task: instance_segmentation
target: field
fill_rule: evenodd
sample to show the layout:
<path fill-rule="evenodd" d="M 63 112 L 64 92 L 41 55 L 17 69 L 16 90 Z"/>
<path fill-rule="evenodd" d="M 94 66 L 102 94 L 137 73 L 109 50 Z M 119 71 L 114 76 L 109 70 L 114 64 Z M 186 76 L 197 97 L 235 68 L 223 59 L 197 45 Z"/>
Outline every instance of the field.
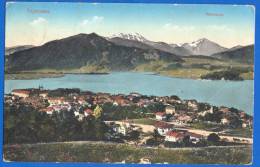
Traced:
<path fill-rule="evenodd" d="M 125 163 L 139 163 L 141 158 L 147 158 L 153 163 L 167 163 L 182 164 L 186 163 L 201 164 L 250 164 L 252 157 L 252 150 L 251 146 L 240 146 L 239 149 L 235 147 L 216 147 L 194 148 L 178 148 L 172 149 L 158 148 L 136 147 L 131 145 L 99 142 L 88 142 L 86 141 L 82 142 L 77 142 L 52 143 L 40 144 L 33 144 L 11 145 L 4 145 L 4 157 L 5 161 L 29 161 L 36 162 L 34 161 L 55 162 L 86 162 Z"/>
<path fill-rule="evenodd" d="M 192 56 L 188 57 L 183 57 L 184 62 L 182 63 L 171 63 L 163 61 L 153 61 L 149 63 L 143 64 L 138 65 L 134 70 L 134 71 L 143 72 L 154 72 L 154 73 L 167 76 L 172 77 L 184 78 L 199 79 L 204 75 L 215 72 L 229 69 L 230 67 L 238 69 L 250 68 L 253 69 L 252 65 L 244 64 L 238 62 L 224 61 L 219 59 L 203 56 L 199 57 Z M 244 79 L 248 80 L 252 80 L 254 76 L 253 75 L 253 71 L 250 71 L 245 73 L 241 73 L 240 76 Z"/>

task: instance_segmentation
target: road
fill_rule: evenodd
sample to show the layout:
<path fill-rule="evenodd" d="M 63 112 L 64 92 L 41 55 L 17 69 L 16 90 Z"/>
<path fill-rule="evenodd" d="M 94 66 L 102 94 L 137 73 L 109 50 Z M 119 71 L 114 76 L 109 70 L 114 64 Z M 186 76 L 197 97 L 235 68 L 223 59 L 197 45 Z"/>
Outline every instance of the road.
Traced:
<path fill-rule="evenodd" d="M 235 142 L 242 143 L 251 144 L 253 143 L 253 139 L 252 138 L 248 138 L 235 136 L 227 136 L 229 135 L 225 136 L 222 135 L 218 136 L 222 139 L 225 139 L 229 141 L 230 142 Z M 188 130 L 186 131 L 198 134 L 205 136 L 207 136 L 212 133 L 216 133 L 217 132 L 203 130 L 199 129 L 185 128 L 179 128 L 177 129 L 184 130 Z M 154 132 L 155 127 L 153 125 L 149 125 L 139 124 L 131 123 L 132 125 L 141 127 L 143 132 L 145 133 L 149 133 Z M 116 123 L 118 124 L 122 124 L 125 122 L 119 121 L 111 121 Z M 234 138 L 239 140 L 241 141 L 234 141 Z"/>

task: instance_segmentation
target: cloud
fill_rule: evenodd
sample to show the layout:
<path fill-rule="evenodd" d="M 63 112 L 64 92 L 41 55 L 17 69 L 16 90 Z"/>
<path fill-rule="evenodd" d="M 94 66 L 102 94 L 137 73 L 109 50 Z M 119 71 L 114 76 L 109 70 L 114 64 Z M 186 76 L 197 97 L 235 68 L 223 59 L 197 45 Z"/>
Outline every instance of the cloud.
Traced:
<path fill-rule="evenodd" d="M 88 24 L 89 24 L 89 20 L 86 19 L 84 20 L 79 24 L 83 26 L 84 26 Z"/>
<path fill-rule="evenodd" d="M 104 19 L 104 17 L 102 16 L 93 16 L 92 18 L 88 19 L 82 20 L 80 24 L 82 26 L 91 25 L 101 23 Z"/>
<path fill-rule="evenodd" d="M 226 25 L 210 25 L 205 27 L 207 28 L 207 29 L 215 31 L 232 31 L 234 30 Z"/>
<path fill-rule="evenodd" d="M 192 31 L 196 28 L 193 26 L 181 26 L 170 23 L 167 23 L 163 25 L 163 27 L 165 30 L 176 31 Z"/>
<path fill-rule="evenodd" d="M 104 17 L 100 16 L 94 16 L 92 19 L 93 22 L 99 22 L 103 21 Z"/>
<path fill-rule="evenodd" d="M 191 25 L 192 26 L 186 25 L 179 25 L 171 23 L 167 23 L 163 25 L 163 29 L 167 31 L 185 32 L 197 31 L 198 32 L 204 31 L 217 32 L 215 31 L 221 32 L 225 31 L 226 32 L 233 32 L 233 29 L 230 27 L 226 25 L 208 25 L 196 27 Z"/>
<path fill-rule="evenodd" d="M 48 22 L 45 18 L 39 17 L 36 19 L 31 22 L 30 21 L 30 25 L 34 26 L 47 24 Z"/>

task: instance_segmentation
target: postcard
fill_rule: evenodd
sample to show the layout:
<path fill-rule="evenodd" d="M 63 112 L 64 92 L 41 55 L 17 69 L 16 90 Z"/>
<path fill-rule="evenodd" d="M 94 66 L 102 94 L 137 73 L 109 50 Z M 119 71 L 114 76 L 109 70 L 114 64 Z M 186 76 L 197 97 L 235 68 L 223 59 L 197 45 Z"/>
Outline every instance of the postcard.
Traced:
<path fill-rule="evenodd" d="M 5 40 L 4 122 L 3 162 L 69 162 L 108 163 L 175 164 L 252 164 L 254 83 L 254 56 L 255 6 L 243 5 L 200 4 L 120 3 L 38 2 L 6 2 Z"/>

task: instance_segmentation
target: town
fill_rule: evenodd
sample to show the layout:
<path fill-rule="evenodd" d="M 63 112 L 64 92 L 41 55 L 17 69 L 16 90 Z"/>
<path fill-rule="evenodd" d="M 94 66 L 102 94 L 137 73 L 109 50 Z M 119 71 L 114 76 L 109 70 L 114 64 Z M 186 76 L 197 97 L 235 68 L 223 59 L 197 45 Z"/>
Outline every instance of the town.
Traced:
<path fill-rule="evenodd" d="M 210 104 L 198 102 L 195 100 L 183 100 L 176 96 L 148 96 L 133 92 L 127 95 L 123 94 L 96 93 L 88 91 L 82 91 L 79 89 L 65 89 L 61 88 L 53 90 L 46 90 L 40 86 L 39 88 L 23 89 L 15 89 L 9 94 L 5 94 L 5 143 L 42 142 L 76 140 L 100 140 L 106 142 L 113 142 L 124 143 L 142 147 L 159 147 L 163 148 L 170 147 L 204 147 L 209 146 L 244 145 L 253 144 L 252 137 L 253 117 L 243 111 L 233 108 L 212 106 Z M 32 114 L 31 109 L 41 115 L 32 122 L 39 120 L 39 123 L 36 122 L 30 130 L 25 132 L 31 134 L 30 139 L 24 139 L 27 137 L 12 136 L 12 132 L 16 131 L 16 135 L 25 131 L 23 128 L 19 133 L 17 132 L 21 125 L 13 126 L 15 119 L 27 119 Z M 43 137 L 33 137 L 32 134 L 40 125 L 41 119 L 50 119 L 55 120 L 60 119 L 59 115 L 66 115 L 67 121 L 61 120 L 62 128 L 57 133 L 57 128 L 52 130 L 50 127 L 53 122 L 48 123 L 44 123 L 44 131 L 39 134 Z M 67 130 L 76 131 L 71 136 L 62 137 Z M 28 115 L 18 115 L 24 112 Z M 72 130 L 72 126 L 78 126 Z"/>

